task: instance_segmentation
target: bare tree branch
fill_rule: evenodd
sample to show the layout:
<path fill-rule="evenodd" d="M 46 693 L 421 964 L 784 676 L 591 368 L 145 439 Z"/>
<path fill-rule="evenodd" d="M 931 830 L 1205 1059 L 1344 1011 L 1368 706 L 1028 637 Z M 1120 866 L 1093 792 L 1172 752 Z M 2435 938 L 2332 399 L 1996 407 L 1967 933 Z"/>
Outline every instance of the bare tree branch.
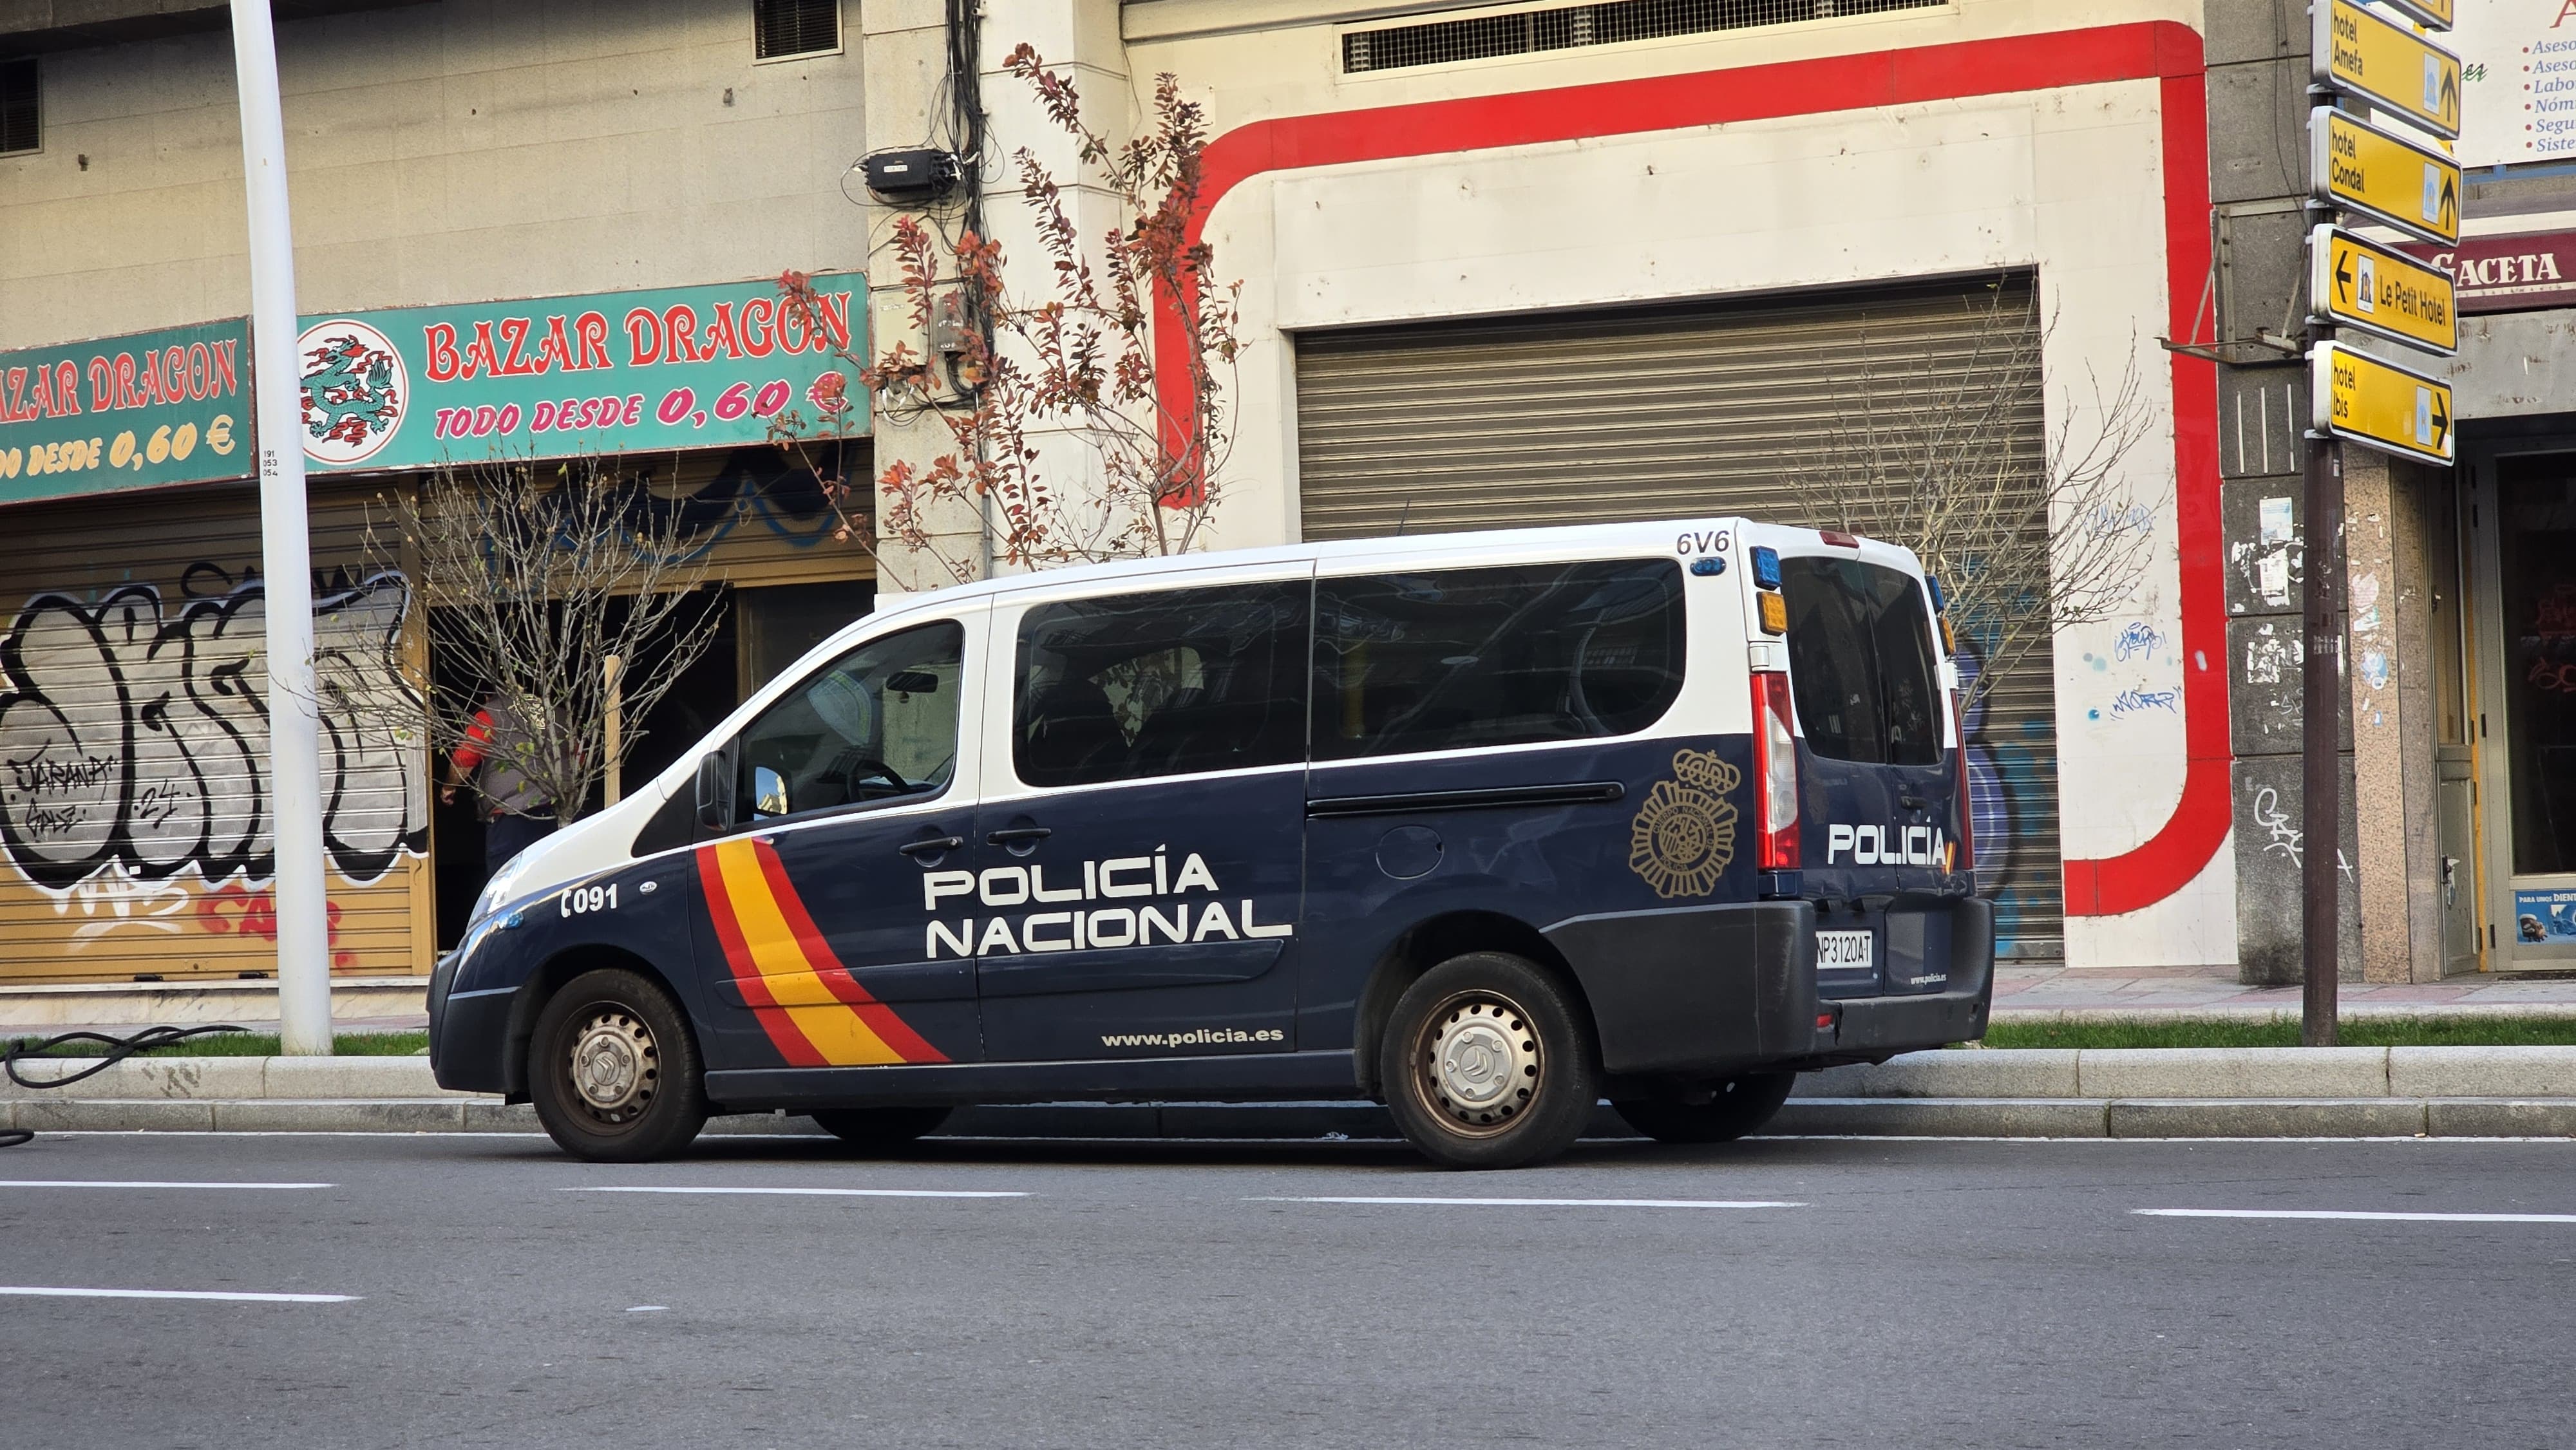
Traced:
<path fill-rule="evenodd" d="M 556 465 L 509 462 L 437 469 L 414 490 L 381 492 L 369 514 L 368 549 L 389 568 L 414 570 L 433 648 L 450 672 L 416 684 L 427 698 L 431 745 L 452 756 L 485 699 L 496 699 L 526 727 L 526 739 L 483 743 L 553 804 L 558 819 L 568 823 L 585 812 L 592 790 L 632 752 L 644 733 L 628 724 L 610 753 L 606 726 L 613 697 L 625 721 L 645 719 L 716 639 L 722 608 L 701 586 L 710 582 L 706 546 L 684 522 L 679 500 L 656 496 L 641 476 L 610 461 L 579 459 Z"/>
<path fill-rule="evenodd" d="M 1827 445 L 1791 479 L 1803 513 L 1812 523 L 1905 545 L 1944 586 L 1953 624 L 1977 646 L 1978 669 L 1964 702 L 1971 707 L 2032 652 L 2064 631 L 2134 611 L 2153 552 L 2153 525 L 2172 492 L 2141 498 L 2130 479 L 2129 457 L 2160 422 L 2135 349 L 2113 385 L 2087 371 L 2085 397 L 2069 388 L 2056 426 L 2033 439 L 2027 421 L 2043 404 L 2042 358 L 2055 324 L 2040 324 L 2033 295 L 1997 283 L 1983 299 L 1964 358 L 1906 357 L 1891 371 L 1864 366 L 1859 410 L 1835 420 Z"/>

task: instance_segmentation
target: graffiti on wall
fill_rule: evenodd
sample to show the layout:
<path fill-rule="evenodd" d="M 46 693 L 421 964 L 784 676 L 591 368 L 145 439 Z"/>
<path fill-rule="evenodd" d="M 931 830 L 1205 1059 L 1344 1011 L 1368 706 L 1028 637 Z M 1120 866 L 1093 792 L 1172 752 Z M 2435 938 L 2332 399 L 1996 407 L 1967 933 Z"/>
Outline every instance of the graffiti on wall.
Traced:
<path fill-rule="evenodd" d="M 273 875 L 272 799 L 266 709 L 265 588 L 256 576 L 213 594 L 196 594 L 212 565 L 200 565 L 174 609 L 152 585 L 128 585 L 93 600 L 43 593 L 29 600 L 0 640 L 0 850 L 25 881 L 59 898 L 98 894 L 108 880 L 125 919 L 160 920 L 169 902 L 153 885 L 192 875 L 209 887 L 235 878 L 256 884 Z M 325 848 L 331 867 L 354 884 L 376 881 L 426 842 L 427 787 L 416 694 L 401 670 L 401 637 L 411 593 L 400 574 L 384 573 L 316 598 L 315 623 Z M 138 892 L 154 900 L 140 912 L 124 899 Z"/>

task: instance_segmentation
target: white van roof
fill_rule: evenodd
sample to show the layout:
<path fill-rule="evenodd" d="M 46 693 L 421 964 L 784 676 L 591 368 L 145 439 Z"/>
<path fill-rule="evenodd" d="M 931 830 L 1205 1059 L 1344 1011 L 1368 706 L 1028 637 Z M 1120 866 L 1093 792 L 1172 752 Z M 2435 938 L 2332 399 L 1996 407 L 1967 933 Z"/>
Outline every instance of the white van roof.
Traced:
<path fill-rule="evenodd" d="M 1525 558 L 1534 554 L 1611 555 L 1645 551 L 1684 559 L 1710 550 L 1691 541 L 1722 532 L 1751 543 L 1808 548 L 1825 547 L 1815 530 L 1756 522 L 1738 515 L 1703 518 L 1624 522 L 1349 539 L 1157 557 L 1049 569 L 945 587 L 888 600 L 868 618 L 876 620 L 930 605 L 953 607 L 960 599 L 1004 595 L 1024 589 L 1152 579 L 1173 574 L 1258 569 L 1276 564 L 1312 560 L 1328 566 L 1346 561 L 1382 564 L 1421 562 L 1458 563 L 1462 554 Z M 1919 575 L 1920 567 L 1909 549 L 1865 539 L 1863 556 Z"/>

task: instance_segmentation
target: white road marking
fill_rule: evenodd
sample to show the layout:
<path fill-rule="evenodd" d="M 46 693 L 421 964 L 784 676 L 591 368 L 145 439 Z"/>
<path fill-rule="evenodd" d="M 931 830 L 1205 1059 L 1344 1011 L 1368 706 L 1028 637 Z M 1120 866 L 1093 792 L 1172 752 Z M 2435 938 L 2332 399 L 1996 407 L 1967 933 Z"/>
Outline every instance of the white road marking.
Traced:
<path fill-rule="evenodd" d="M 2576 1214 L 2376 1211 L 2282 1210 L 2169 1208 L 2132 1210 L 2137 1215 L 2166 1217 L 2232 1219 L 2502 1223 L 2576 1223 Z"/>
<path fill-rule="evenodd" d="M 667 1306 L 657 1305 L 637 1305 L 629 1308 L 626 1312 L 633 1313 L 662 1312 L 667 1311 Z"/>
<path fill-rule="evenodd" d="M 1405 1205 L 1496 1207 L 1588 1207 L 1720 1209 L 1771 1209 L 1804 1207 L 1810 1205 L 1793 1201 L 1529 1198 L 1353 1196 L 1250 1196 L 1243 1201 L 1360 1205 Z"/>
<path fill-rule="evenodd" d="M 15 1296 L 267 1303 L 355 1303 L 361 1296 L 326 1294 L 118 1289 L 33 1286 L 0 1286 L 0 1295 Z"/>
<path fill-rule="evenodd" d="M 945 1190 L 876 1188 L 721 1186 L 575 1186 L 561 1190 L 573 1192 L 701 1195 L 748 1195 L 880 1197 L 885 1198 L 974 1199 L 1026 1198 L 1032 1194 L 1019 1191 Z"/>
<path fill-rule="evenodd" d="M 297 1190 L 332 1188 L 338 1185 L 324 1182 L 278 1182 L 151 1180 L 0 1180 L 0 1188 L 209 1189 Z"/>

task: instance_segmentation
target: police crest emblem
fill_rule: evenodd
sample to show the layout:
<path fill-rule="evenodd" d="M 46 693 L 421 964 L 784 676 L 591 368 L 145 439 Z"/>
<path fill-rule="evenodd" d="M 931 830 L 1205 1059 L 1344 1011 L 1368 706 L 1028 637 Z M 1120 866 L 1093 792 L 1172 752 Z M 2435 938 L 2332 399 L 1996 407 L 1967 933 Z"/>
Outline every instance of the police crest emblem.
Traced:
<path fill-rule="evenodd" d="M 1632 823 L 1630 869 L 1663 899 L 1705 896 L 1713 892 L 1734 855 L 1739 812 L 1731 797 L 1741 782 L 1741 772 L 1714 753 L 1683 749 L 1673 757 L 1673 778 L 1655 783 Z"/>

